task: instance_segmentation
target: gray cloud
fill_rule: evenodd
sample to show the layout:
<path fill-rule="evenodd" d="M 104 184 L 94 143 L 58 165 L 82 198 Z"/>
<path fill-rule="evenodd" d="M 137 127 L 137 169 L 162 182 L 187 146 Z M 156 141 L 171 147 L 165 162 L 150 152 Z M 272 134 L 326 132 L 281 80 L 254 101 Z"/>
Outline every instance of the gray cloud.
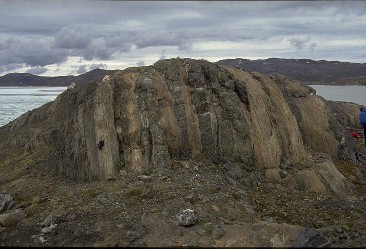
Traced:
<path fill-rule="evenodd" d="M 107 65 L 102 63 L 98 63 L 100 64 L 92 64 L 89 66 L 89 70 L 93 70 L 98 68 L 101 69 L 107 69 Z"/>
<path fill-rule="evenodd" d="M 83 64 L 78 66 L 74 66 L 74 72 L 76 72 L 78 74 L 82 74 L 87 72 L 98 68 L 101 69 L 106 69 L 107 67 L 107 65 L 102 63 L 97 63 L 99 64 L 90 64 L 92 65 L 87 64 Z"/>
<path fill-rule="evenodd" d="M 95 34 L 95 29 L 92 25 L 76 24 L 77 25 L 63 27 L 58 31 L 54 38 L 55 42 L 54 46 L 58 48 L 73 49 L 84 49 L 92 42 L 93 38 L 93 34 Z"/>
<path fill-rule="evenodd" d="M 288 40 L 293 47 L 297 49 L 297 51 L 308 50 L 312 52 L 314 52 L 316 47 L 317 47 L 317 42 L 311 42 L 311 38 L 310 37 L 302 38 L 299 37 L 289 38 Z"/>
<path fill-rule="evenodd" d="M 145 66 L 145 62 L 140 60 L 141 61 L 139 61 L 135 64 L 140 67 L 143 66 Z"/>
<path fill-rule="evenodd" d="M 67 55 L 65 51 L 54 49 L 50 46 L 51 42 L 46 39 L 22 38 L 24 39 L 16 38 L 9 38 L 0 42 L 0 65 L 4 66 L 8 64 L 23 64 L 31 66 L 43 66 L 55 63 L 65 62 Z"/>
<path fill-rule="evenodd" d="M 318 43 L 314 42 L 310 44 L 309 47 L 312 53 L 313 51 L 314 53 L 315 47 L 316 49 L 317 44 Z"/>
<path fill-rule="evenodd" d="M 139 1 L 31 1 L 20 0 L 5 2 L 0 0 L 0 73 L 31 67 L 43 67 L 53 64 L 65 66 L 77 71 L 88 70 L 88 62 L 97 64 L 119 59 L 126 65 L 126 57 L 134 64 L 141 61 L 146 63 L 154 58 L 166 58 L 165 51 L 169 51 L 170 56 L 184 56 L 232 58 L 249 56 L 274 57 L 279 54 L 279 42 L 283 46 L 280 53 L 282 57 L 292 57 L 294 52 L 307 52 L 312 58 L 333 59 L 333 55 L 344 59 L 350 56 L 349 60 L 365 61 L 366 52 L 363 48 L 366 44 L 366 2 L 358 1 L 275 2 L 239 1 L 228 2 L 222 1 L 183 1 L 179 2 Z M 65 63 L 70 57 L 81 57 L 77 68 Z M 324 45 L 327 40 L 339 41 L 332 48 Z M 358 51 L 354 52 L 356 48 L 353 39 L 358 39 Z M 196 44 L 211 44 L 210 49 Z M 215 48 L 214 41 L 221 45 Z M 333 53 L 327 49 L 334 49 Z"/>
<path fill-rule="evenodd" d="M 95 39 L 88 45 L 86 49 L 81 52 L 81 55 L 87 60 L 98 59 L 105 60 L 110 58 L 114 52 L 114 50 L 108 48 L 105 43 L 105 39 L 103 38 L 99 38 Z"/>
<path fill-rule="evenodd" d="M 11 64 L 0 65 L 0 73 L 6 73 L 6 72 L 14 70 L 19 69 L 25 66 L 24 64 L 11 63 Z"/>
<path fill-rule="evenodd" d="M 48 69 L 44 67 L 36 66 L 34 67 L 33 67 L 27 70 L 26 73 L 35 74 L 33 75 L 38 75 L 46 72 L 47 70 L 48 72 Z"/>
<path fill-rule="evenodd" d="M 311 39 L 310 37 L 303 38 L 295 37 L 296 38 L 291 38 L 287 40 L 291 42 L 289 43 L 298 50 L 302 50 L 304 49 L 306 45 Z"/>
<path fill-rule="evenodd" d="M 78 74 L 82 74 L 87 72 L 98 68 L 101 69 L 106 69 L 107 67 L 107 65 L 103 63 L 94 63 L 92 64 L 84 64 L 76 66 L 74 66 L 74 70 L 73 71 Z"/>
<path fill-rule="evenodd" d="M 87 72 L 87 68 L 86 70 L 87 65 L 79 65 L 81 66 L 77 66 L 75 70 L 77 74 L 82 74 Z"/>
<path fill-rule="evenodd" d="M 161 60 L 166 59 L 165 50 L 164 48 L 161 52 L 160 59 Z"/>

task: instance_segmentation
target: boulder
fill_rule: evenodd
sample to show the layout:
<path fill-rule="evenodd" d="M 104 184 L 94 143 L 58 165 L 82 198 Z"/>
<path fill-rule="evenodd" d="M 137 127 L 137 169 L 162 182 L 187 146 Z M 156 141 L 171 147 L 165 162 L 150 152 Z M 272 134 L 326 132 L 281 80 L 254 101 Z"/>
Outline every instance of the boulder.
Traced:
<path fill-rule="evenodd" d="M 45 239 L 44 238 L 44 234 L 38 234 L 36 235 L 32 235 L 31 238 L 33 239 L 34 243 L 44 243 L 48 241 Z"/>
<path fill-rule="evenodd" d="M 198 215 L 196 211 L 189 209 L 185 209 L 187 210 L 184 210 L 177 215 L 177 218 L 179 222 L 182 226 L 189 226 L 193 225 L 197 223 L 199 219 Z"/>
<path fill-rule="evenodd" d="M 52 224 L 49 226 L 45 227 L 41 229 L 41 233 L 45 234 L 50 233 L 57 227 L 57 224 Z"/>
<path fill-rule="evenodd" d="M 70 90 L 75 88 L 76 87 L 76 83 L 74 82 L 72 82 L 68 87 L 67 85 L 67 90 Z"/>
<path fill-rule="evenodd" d="M 2 213 L 6 211 L 7 210 L 14 208 L 17 203 L 16 201 L 11 195 L 2 193 L 1 195 L 0 193 L 0 213 Z"/>
<path fill-rule="evenodd" d="M 291 246 L 292 247 L 314 247 L 312 248 L 319 247 L 323 247 L 329 244 L 329 242 L 327 238 L 322 235 L 317 231 L 315 229 L 304 227 L 306 228 L 301 229 L 296 238 L 293 242 Z"/>
<path fill-rule="evenodd" d="M 16 225 L 18 222 L 26 218 L 27 215 L 25 211 L 21 209 L 17 209 L 7 213 L 1 214 L 0 217 L 0 225 L 7 227 Z"/>
<path fill-rule="evenodd" d="M 43 226 L 48 226 L 52 225 L 56 223 L 57 217 L 51 214 L 43 221 L 43 222 L 38 225 Z"/>

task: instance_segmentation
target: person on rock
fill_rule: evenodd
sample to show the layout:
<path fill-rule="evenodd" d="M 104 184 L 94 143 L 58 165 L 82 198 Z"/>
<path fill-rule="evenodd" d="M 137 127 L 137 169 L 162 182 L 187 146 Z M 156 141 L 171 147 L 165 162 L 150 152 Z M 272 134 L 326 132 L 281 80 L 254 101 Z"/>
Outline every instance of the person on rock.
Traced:
<path fill-rule="evenodd" d="M 359 120 L 360 123 L 363 127 L 364 131 L 365 147 L 366 145 L 366 108 L 364 107 L 360 107 Z"/>
<path fill-rule="evenodd" d="M 104 139 L 102 140 L 100 140 L 97 145 L 98 149 L 101 150 L 102 150 L 102 149 L 104 146 Z"/>

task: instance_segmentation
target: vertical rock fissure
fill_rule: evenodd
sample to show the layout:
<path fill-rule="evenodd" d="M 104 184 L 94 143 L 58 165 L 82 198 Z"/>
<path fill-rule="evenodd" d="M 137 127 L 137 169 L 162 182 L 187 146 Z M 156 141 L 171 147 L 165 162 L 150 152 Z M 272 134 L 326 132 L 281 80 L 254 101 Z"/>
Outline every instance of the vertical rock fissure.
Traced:
<path fill-rule="evenodd" d="M 188 122 L 186 112 L 187 114 L 186 106 L 184 100 L 184 94 L 183 90 L 184 86 L 184 81 L 182 73 L 183 73 L 183 69 L 178 69 L 178 74 L 176 79 L 173 79 L 176 81 L 167 80 L 168 88 L 170 93 L 173 98 L 174 103 L 173 108 L 177 120 L 177 124 L 180 131 L 180 142 L 178 158 L 182 160 L 191 158 L 192 150 L 190 146 L 188 128 Z"/>
<path fill-rule="evenodd" d="M 151 163 L 156 168 L 170 167 L 170 157 L 166 141 L 165 134 L 160 122 L 161 116 L 161 111 L 159 108 L 157 97 L 158 89 L 157 85 L 162 83 L 160 82 L 156 82 L 151 72 L 147 72 L 139 78 L 136 83 L 136 87 L 138 103 L 138 108 L 140 115 L 140 119 L 142 123 L 141 132 L 141 138 L 140 143 L 142 147 L 142 153 L 144 160 L 143 160 L 145 169 L 149 168 Z"/>
<path fill-rule="evenodd" d="M 104 146 L 98 149 L 98 165 L 100 172 L 99 179 L 109 179 L 114 178 L 118 167 L 119 161 L 119 153 L 118 142 L 114 118 L 115 112 L 113 104 L 114 102 L 114 98 L 115 80 L 109 76 L 105 76 L 102 81 L 99 85 L 95 93 L 95 99 L 96 99 L 94 111 L 95 127 L 95 135 L 94 146 L 102 141 L 103 141 Z"/>

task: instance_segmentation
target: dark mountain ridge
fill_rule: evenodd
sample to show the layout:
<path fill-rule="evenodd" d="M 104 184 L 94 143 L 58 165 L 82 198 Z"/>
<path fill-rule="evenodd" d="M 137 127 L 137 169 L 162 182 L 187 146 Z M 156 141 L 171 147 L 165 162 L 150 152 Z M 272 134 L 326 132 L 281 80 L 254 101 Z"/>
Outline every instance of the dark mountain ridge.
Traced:
<path fill-rule="evenodd" d="M 86 73 L 76 76 L 58 76 L 54 77 L 44 76 L 39 76 L 27 73 L 11 73 L 0 77 L 0 86 L 67 86 L 74 82 L 78 84 L 86 84 L 100 79 L 112 71 L 109 70 L 95 69 Z"/>
<path fill-rule="evenodd" d="M 271 58 L 260 60 L 251 60 L 240 58 L 234 59 L 226 59 L 214 62 L 219 65 L 227 65 L 241 68 L 250 71 L 254 71 L 270 75 L 278 73 L 285 75 L 302 82 L 306 84 L 343 85 L 366 85 L 366 63 L 355 63 L 335 61 L 300 59 L 291 59 Z M 77 76 L 59 76 L 53 77 L 32 75 L 28 73 L 11 73 L 0 77 L 0 86 L 67 86 L 74 82 L 78 84 L 86 84 L 94 81 L 99 80 L 110 72 L 110 70 L 95 69 Z"/>
<path fill-rule="evenodd" d="M 227 59 L 216 62 L 216 64 L 234 66 L 250 71 L 255 71 L 269 75 L 276 73 L 286 75 L 294 79 L 302 82 L 308 84 L 342 85 L 357 84 L 363 84 L 364 81 L 354 80 L 353 77 L 366 77 L 366 64 L 335 61 L 331 61 L 321 60 L 317 61 L 308 59 L 290 59 L 270 58 L 262 60 L 251 60 L 239 58 L 234 59 Z"/>

